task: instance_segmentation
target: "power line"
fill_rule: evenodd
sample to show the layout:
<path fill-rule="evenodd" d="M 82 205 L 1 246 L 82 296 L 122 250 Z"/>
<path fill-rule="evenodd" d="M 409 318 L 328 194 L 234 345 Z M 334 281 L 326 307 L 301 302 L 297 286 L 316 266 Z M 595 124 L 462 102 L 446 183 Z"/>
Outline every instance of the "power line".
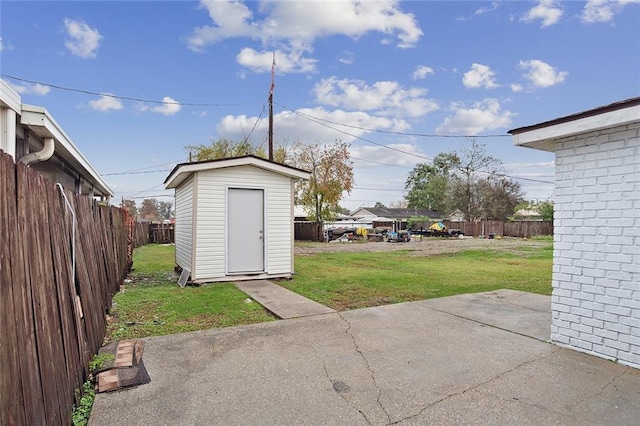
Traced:
<path fill-rule="evenodd" d="M 512 137 L 508 134 L 473 135 L 443 135 L 435 134 L 415 133 L 395 131 L 391 131 L 369 128 L 337 122 L 303 113 L 298 111 L 296 114 L 312 119 L 346 127 L 372 132 L 387 134 L 391 134 L 407 136 L 438 138 L 459 138 L 468 137 L 481 138 L 504 137 Z M 283 108 L 292 109 L 282 104 L 280 104 Z"/>
<path fill-rule="evenodd" d="M 164 173 L 168 172 L 170 170 L 154 170 L 150 171 L 137 171 L 125 172 L 105 173 L 101 174 L 101 176 L 114 176 L 125 175 L 140 174 L 159 173 L 163 172 Z"/>
<path fill-rule="evenodd" d="M 86 94 L 97 96 L 104 96 L 116 99 L 133 101 L 156 104 L 167 105 L 195 106 L 200 107 L 219 107 L 255 104 L 260 102 L 228 103 L 200 103 L 186 102 L 153 100 L 127 96 L 120 96 L 107 93 L 103 93 L 82 89 L 73 88 L 39 81 L 26 79 L 6 74 L 0 73 L 1 77 L 32 84 L 39 84 L 61 90 Z"/>

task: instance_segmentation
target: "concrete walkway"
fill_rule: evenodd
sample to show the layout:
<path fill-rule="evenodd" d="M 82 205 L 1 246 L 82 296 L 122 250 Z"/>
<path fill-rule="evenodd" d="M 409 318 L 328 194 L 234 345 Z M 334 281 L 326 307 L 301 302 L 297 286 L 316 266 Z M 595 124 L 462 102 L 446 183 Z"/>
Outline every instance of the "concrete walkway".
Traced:
<path fill-rule="evenodd" d="M 239 281 L 235 283 L 238 288 L 255 300 L 279 318 L 284 319 L 288 319 L 323 314 L 332 313 L 336 311 L 304 297 L 271 282 L 266 280 L 257 280 L 255 281 Z"/>
<path fill-rule="evenodd" d="M 156 425 L 388 425 L 461 424 L 528 425 L 637 425 L 640 418 L 640 371 L 547 343 L 551 322 L 550 297 L 505 290 L 406 303 L 237 327 L 209 330 L 147 339 L 143 358 L 152 383 L 116 393 L 97 395 L 90 422 L 90 426 L 110 426 L 115 424 Z"/>

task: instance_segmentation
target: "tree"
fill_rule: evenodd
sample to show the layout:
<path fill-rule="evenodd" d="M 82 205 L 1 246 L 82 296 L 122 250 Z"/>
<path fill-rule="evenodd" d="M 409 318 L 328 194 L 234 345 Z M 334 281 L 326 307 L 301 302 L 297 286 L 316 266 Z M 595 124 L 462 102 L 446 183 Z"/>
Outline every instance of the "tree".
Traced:
<path fill-rule="evenodd" d="M 554 204 L 553 202 L 548 200 L 549 201 L 545 201 L 538 203 L 538 211 L 543 221 L 553 221 L 554 219 Z"/>
<path fill-rule="evenodd" d="M 135 200 L 129 199 L 122 199 L 120 207 L 123 208 L 127 209 L 131 215 L 135 218 L 138 216 L 138 209 L 137 209 Z"/>
<path fill-rule="evenodd" d="M 144 219 L 151 221 L 160 221 L 160 213 L 158 207 L 158 202 L 154 197 L 149 199 L 144 199 L 140 207 L 139 212 L 139 216 Z"/>
<path fill-rule="evenodd" d="M 406 198 L 408 207 L 423 208 L 440 212 L 444 212 L 449 210 L 451 205 L 449 190 L 449 182 L 453 177 L 452 170 L 460 161 L 456 153 L 440 153 L 433 160 L 432 164 L 421 163 L 416 166 L 409 174 L 404 186 L 408 191 Z"/>
<path fill-rule="evenodd" d="M 377 201 L 374 206 L 374 208 L 386 208 L 385 204 L 379 201 Z"/>
<path fill-rule="evenodd" d="M 470 138 L 470 145 L 457 152 L 441 153 L 436 156 L 431 164 L 418 164 L 409 174 L 404 187 L 408 190 L 406 197 L 409 207 L 427 208 L 443 213 L 459 210 L 464 213 L 466 220 L 490 219 L 503 220 L 511 215 L 516 205 L 523 200 L 520 184 L 507 178 L 501 172 L 501 161 L 487 154 L 485 145 L 478 144 L 475 139 Z"/>
<path fill-rule="evenodd" d="M 170 202 L 159 201 L 161 202 L 158 202 L 158 209 L 160 218 L 166 220 L 170 219 L 174 217 L 173 204 Z"/>
<path fill-rule="evenodd" d="M 322 145 L 318 143 L 309 145 L 298 144 L 295 157 L 295 166 L 310 172 L 311 176 L 309 181 L 300 181 L 297 186 L 297 199 L 306 209 L 311 219 L 320 222 L 334 219 L 339 208 L 339 203 L 344 192 L 350 193 L 353 187 L 353 166 L 350 160 L 349 145 L 340 141 L 338 141 L 331 145 Z"/>
<path fill-rule="evenodd" d="M 189 153 L 191 161 L 201 161 L 239 157 L 249 155 L 254 155 L 263 158 L 268 158 L 268 153 L 261 147 L 254 147 L 247 141 L 236 142 L 225 139 L 212 140 L 211 144 L 189 145 L 184 147 Z M 275 162 L 286 164 L 290 158 L 290 151 L 287 144 L 282 144 L 274 149 L 273 157 Z"/>

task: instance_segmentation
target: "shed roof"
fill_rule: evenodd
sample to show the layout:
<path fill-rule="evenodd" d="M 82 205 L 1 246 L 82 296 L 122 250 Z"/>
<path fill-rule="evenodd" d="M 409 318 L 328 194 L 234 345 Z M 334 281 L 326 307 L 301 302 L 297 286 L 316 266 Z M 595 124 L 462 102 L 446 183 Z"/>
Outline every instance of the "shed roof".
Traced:
<path fill-rule="evenodd" d="M 627 99 L 585 111 L 558 118 L 540 123 L 510 130 L 507 132 L 513 135 L 513 144 L 542 150 L 555 152 L 555 139 L 569 136 L 640 121 L 640 96 Z"/>
<path fill-rule="evenodd" d="M 164 181 L 166 189 L 176 188 L 193 174 L 197 172 L 248 165 L 279 174 L 295 179 L 301 179 L 308 180 L 310 177 L 310 173 L 304 170 L 289 166 L 252 155 L 239 157 L 183 163 L 177 164 Z"/>

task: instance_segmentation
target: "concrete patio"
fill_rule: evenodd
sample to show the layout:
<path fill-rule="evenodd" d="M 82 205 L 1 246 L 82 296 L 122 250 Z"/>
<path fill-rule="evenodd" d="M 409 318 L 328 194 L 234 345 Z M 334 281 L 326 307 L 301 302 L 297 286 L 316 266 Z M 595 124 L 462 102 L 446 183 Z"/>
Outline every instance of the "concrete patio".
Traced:
<path fill-rule="evenodd" d="M 551 318 L 549 297 L 507 290 L 473 294 L 336 313 L 328 313 L 253 325 L 211 330 L 147 339 L 143 358 L 152 382 L 133 389 L 97 395 L 90 423 L 94 426 L 121 424 L 151 425 L 256 424 L 264 425 L 305 424 L 366 425 L 463 424 L 637 424 L 640 414 L 640 371 L 547 343 Z"/>

